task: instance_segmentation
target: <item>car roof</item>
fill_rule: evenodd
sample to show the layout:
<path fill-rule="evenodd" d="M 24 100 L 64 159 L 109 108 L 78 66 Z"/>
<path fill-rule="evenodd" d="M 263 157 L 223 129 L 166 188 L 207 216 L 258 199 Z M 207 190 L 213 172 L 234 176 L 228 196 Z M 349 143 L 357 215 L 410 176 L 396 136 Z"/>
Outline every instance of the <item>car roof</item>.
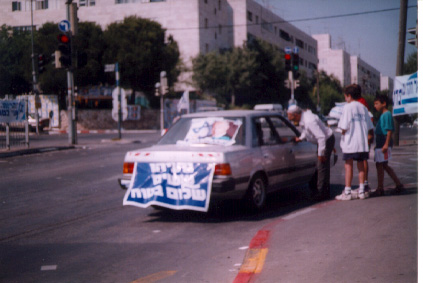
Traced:
<path fill-rule="evenodd" d="M 281 115 L 276 112 L 263 111 L 257 110 L 222 110 L 220 111 L 214 111 L 195 113 L 186 114 L 181 117 L 187 118 L 204 117 L 206 116 L 209 117 L 238 117 L 242 116 L 245 117 L 250 116 L 277 115 Z"/>

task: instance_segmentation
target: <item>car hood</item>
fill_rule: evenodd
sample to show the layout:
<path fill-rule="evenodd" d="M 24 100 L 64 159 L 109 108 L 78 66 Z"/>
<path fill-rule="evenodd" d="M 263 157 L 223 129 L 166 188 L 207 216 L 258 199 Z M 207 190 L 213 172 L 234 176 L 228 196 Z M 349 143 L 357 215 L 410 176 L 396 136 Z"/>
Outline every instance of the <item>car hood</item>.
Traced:
<path fill-rule="evenodd" d="M 190 162 L 213 163 L 219 163 L 226 162 L 228 155 L 247 149 L 247 146 L 231 146 L 209 145 L 202 145 L 157 145 L 137 150 L 127 152 L 125 158 L 125 162 Z"/>

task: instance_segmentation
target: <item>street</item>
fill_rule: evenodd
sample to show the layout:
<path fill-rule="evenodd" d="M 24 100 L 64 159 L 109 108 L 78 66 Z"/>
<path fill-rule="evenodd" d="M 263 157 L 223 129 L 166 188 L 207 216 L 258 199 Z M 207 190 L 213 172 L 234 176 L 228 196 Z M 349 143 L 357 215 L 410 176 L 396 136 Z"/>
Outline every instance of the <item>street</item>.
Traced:
<path fill-rule="evenodd" d="M 253 276 L 257 282 L 369 282 L 417 282 L 417 145 L 395 147 L 391 165 L 406 185 L 407 191 L 404 195 L 373 198 L 362 201 L 339 202 L 333 200 L 334 196 L 342 191 L 344 182 L 342 154 L 339 148 L 339 135 L 336 142 L 339 160 L 332 172 L 332 200 L 316 204 L 308 199 L 309 194 L 307 186 L 290 189 L 270 196 L 268 206 L 260 214 L 247 211 L 237 202 L 229 201 L 213 205 L 208 213 L 146 209 L 122 205 L 124 191 L 119 188 L 117 180 L 121 175 L 123 158 L 126 151 L 150 145 L 158 139 L 157 133 L 125 134 L 122 141 L 112 141 L 113 135 L 80 135 L 77 148 L 0 159 L 1 180 L 0 213 L 1 220 L 0 245 L 0 282 L 134 282 L 233 282 L 239 272 L 251 240 L 264 226 L 270 233 L 267 255 L 262 272 Z M 41 136 L 40 144 L 66 145 L 66 137 Z M 376 187 L 375 165 L 370 161 L 370 185 Z M 392 188 L 394 183 L 385 176 L 385 186 Z M 356 171 L 352 185 L 357 185 Z"/>

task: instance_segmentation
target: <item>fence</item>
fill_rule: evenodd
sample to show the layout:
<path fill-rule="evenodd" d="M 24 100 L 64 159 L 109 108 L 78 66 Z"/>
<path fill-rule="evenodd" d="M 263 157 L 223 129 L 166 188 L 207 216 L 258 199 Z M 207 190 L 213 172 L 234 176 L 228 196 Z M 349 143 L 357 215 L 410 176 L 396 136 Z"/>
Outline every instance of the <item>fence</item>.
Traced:
<path fill-rule="evenodd" d="M 20 147 L 29 146 L 29 128 L 28 123 L 26 120 L 27 115 L 24 113 L 27 113 L 27 104 L 25 100 L 0 100 L 0 149 L 5 149 L 10 150 L 11 147 Z"/>
<path fill-rule="evenodd" d="M 29 145 L 28 138 L 27 140 L 28 135 L 26 134 L 25 127 L 25 122 L 17 122 L 15 123 L 0 123 L 0 149 L 9 149 L 12 147 L 24 147 Z"/>

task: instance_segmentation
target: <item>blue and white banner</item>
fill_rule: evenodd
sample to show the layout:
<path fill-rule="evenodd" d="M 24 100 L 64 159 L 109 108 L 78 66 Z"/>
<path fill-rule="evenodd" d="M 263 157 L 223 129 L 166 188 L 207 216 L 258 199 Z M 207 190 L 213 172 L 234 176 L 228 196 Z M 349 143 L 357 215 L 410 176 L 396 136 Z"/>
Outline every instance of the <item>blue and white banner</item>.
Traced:
<path fill-rule="evenodd" d="M 25 101 L 23 100 L 0 100 L 0 122 L 7 123 L 19 122 L 23 122 L 26 120 L 25 111 Z"/>
<path fill-rule="evenodd" d="M 132 205 L 145 208 L 151 205 L 156 205 L 178 210 L 184 209 L 207 212 L 210 199 L 211 188 L 214 170 L 214 163 L 173 163 L 136 163 L 134 167 L 134 171 L 130 185 L 124 197 L 123 205 Z"/>
<path fill-rule="evenodd" d="M 404 115 L 409 114 L 413 114 L 418 112 L 418 72 L 410 75 L 401 76 L 395 77 L 393 96 L 392 95 L 393 103 L 393 116 Z"/>

